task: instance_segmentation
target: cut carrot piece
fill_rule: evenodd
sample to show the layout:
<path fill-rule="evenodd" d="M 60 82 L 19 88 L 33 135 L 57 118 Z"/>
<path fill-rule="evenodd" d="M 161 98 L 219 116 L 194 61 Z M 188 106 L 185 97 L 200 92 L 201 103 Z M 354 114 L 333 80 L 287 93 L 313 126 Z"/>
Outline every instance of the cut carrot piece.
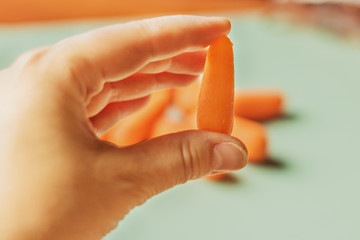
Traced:
<path fill-rule="evenodd" d="M 175 89 L 174 94 L 173 102 L 174 106 L 181 110 L 185 113 L 187 114 L 196 111 L 198 103 L 198 98 L 200 90 L 200 84 L 201 84 L 200 80 L 197 80 L 187 86 L 178 88 Z"/>
<path fill-rule="evenodd" d="M 235 117 L 234 122 L 234 127 L 232 135 L 233 136 L 240 139 L 246 146 L 248 151 L 249 157 L 249 162 L 256 163 L 260 163 L 266 161 L 267 157 L 267 141 L 266 128 L 261 124 L 257 122 L 247 119 L 239 117 Z"/>
<path fill-rule="evenodd" d="M 206 176 L 206 179 L 214 181 L 221 181 L 229 177 L 227 176 L 230 174 L 226 173 L 220 173 L 222 174 L 218 174 Z"/>
<path fill-rule="evenodd" d="M 179 111 L 178 109 L 172 108 L 171 109 L 169 109 L 173 111 L 169 111 L 165 113 L 157 120 L 153 129 L 152 138 L 167 134 L 172 133 L 183 131 L 196 129 L 196 125 L 195 116 L 193 115 L 189 115 L 175 116 L 182 112 L 174 113 L 174 111 Z"/>
<path fill-rule="evenodd" d="M 171 103 L 172 95 L 173 90 L 166 89 L 168 90 L 163 90 L 153 93 L 149 102 L 143 108 L 129 116 L 121 120 L 105 134 L 100 138 L 102 139 L 121 146 L 125 146 L 135 144 L 150 138 L 153 126 L 156 121 L 170 104 Z"/>
<path fill-rule="evenodd" d="M 197 115 L 197 123 L 198 129 L 203 130 L 218 132 L 230 135 L 233 127 L 234 109 L 234 69 L 232 44 L 229 38 L 225 36 L 222 36 L 210 45 L 206 60 L 202 82 L 199 95 Z M 227 174 L 219 174 L 221 175 L 209 176 L 206 178 L 221 181 Z"/>
<path fill-rule="evenodd" d="M 255 120 L 266 120 L 281 116 L 283 113 L 283 95 L 280 91 L 274 90 L 244 90 L 236 92 L 235 99 L 234 107 L 235 115 Z"/>
<path fill-rule="evenodd" d="M 210 45 L 206 60 L 202 82 L 199 96 L 197 116 L 197 123 L 198 129 L 203 130 L 218 132 L 226 134 L 231 134 L 233 125 L 234 105 L 234 69 L 232 44 L 229 38 L 225 36 L 222 36 Z"/>

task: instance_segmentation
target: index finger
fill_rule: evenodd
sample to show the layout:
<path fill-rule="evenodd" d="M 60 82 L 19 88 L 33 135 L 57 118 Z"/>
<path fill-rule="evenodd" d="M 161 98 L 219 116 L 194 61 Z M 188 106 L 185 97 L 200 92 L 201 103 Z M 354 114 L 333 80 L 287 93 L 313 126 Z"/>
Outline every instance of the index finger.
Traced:
<path fill-rule="evenodd" d="M 198 50 L 207 46 L 217 38 L 228 33 L 231 27 L 229 20 L 223 17 L 176 16 L 161 17 L 139 21 L 135 21 L 106 27 L 66 39 L 58 44 L 55 48 L 60 50 L 60 55 L 65 57 L 64 61 L 73 60 L 68 64 L 76 64 L 70 67 L 77 72 L 76 76 L 80 76 L 84 74 L 89 75 L 88 65 L 96 78 L 96 80 L 107 81 L 118 80 L 129 76 L 144 67 L 147 63 L 172 57 L 184 52 Z M 90 84 L 95 82 L 91 79 Z"/>

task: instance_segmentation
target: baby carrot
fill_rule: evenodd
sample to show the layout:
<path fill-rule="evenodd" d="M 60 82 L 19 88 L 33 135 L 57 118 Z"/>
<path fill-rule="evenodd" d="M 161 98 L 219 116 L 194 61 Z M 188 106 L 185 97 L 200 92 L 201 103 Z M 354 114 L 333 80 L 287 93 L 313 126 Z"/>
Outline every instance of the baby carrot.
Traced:
<path fill-rule="evenodd" d="M 193 115 L 188 114 L 177 117 L 176 115 L 182 114 L 179 110 L 173 107 L 174 108 L 168 109 L 173 111 L 171 111 L 165 112 L 156 122 L 154 126 L 151 138 L 167 134 L 172 133 L 189 130 L 196 129 L 196 123 L 195 116 Z M 174 111 L 179 111 L 175 115 Z"/>
<path fill-rule="evenodd" d="M 198 103 L 198 99 L 200 88 L 201 83 L 199 79 L 187 86 L 174 89 L 174 95 L 173 102 L 174 106 L 181 110 L 186 114 L 196 111 Z"/>
<path fill-rule="evenodd" d="M 219 173 L 221 174 L 217 174 L 206 176 L 206 179 L 213 181 L 222 181 L 226 179 L 227 177 L 228 179 L 229 174 L 227 173 Z"/>
<path fill-rule="evenodd" d="M 239 117 L 235 117 L 234 122 L 234 127 L 232 135 L 233 136 L 242 140 L 246 146 L 248 151 L 249 157 L 249 162 L 256 163 L 260 163 L 266 161 L 267 155 L 267 145 L 266 128 L 261 124 L 257 122 L 247 119 Z"/>
<path fill-rule="evenodd" d="M 227 134 L 231 134 L 233 125 L 234 105 L 234 69 L 232 44 L 230 40 L 227 36 L 222 36 L 210 45 L 206 60 L 202 82 L 198 101 L 197 122 L 198 129 L 223 133 Z"/>
<path fill-rule="evenodd" d="M 166 108 L 171 102 L 172 94 L 172 90 L 163 90 L 153 93 L 149 102 L 143 108 L 127 117 L 121 120 L 105 134 L 100 138 L 113 143 L 122 146 L 132 145 L 150 138 L 153 126 L 157 119 L 159 118 Z"/>
<path fill-rule="evenodd" d="M 210 45 L 206 60 L 202 82 L 199 95 L 197 115 L 197 123 L 198 129 L 218 132 L 227 134 L 231 134 L 233 126 L 234 106 L 234 69 L 232 44 L 229 38 L 225 36 L 222 36 Z M 219 174 L 221 175 L 209 176 L 206 178 L 219 181 L 226 177 L 226 174 Z"/>
<path fill-rule="evenodd" d="M 265 120 L 274 118 L 282 115 L 283 111 L 283 95 L 280 91 L 274 90 L 257 90 L 253 89 L 251 90 L 244 90 L 236 92 L 235 99 L 234 107 L 235 115 L 255 120 Z"/>

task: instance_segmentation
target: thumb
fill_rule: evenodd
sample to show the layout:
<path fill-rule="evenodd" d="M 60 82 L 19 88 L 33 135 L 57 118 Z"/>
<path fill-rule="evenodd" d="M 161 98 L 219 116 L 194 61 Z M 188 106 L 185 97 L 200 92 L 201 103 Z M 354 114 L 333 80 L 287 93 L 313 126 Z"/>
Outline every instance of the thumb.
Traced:
<path fill-rule="evenodd" d="M 118 155 L 117 159 L 125 157 L 131 174 L 136 175 L 130 178 L 137 182 L 136 186 L 141 186 L 141 190 L 145 191 L 146 196 L 150 197 L 171 187 L 185 182 L 189 180 L 196 179 L 211 174 L 231 171 L 241 169 L 246 165 L 248 156 L 245 145 L 239 140 L 230 136 L 218 133 L 202 131 L 187 131 L 158 137 L 129 147 L 120 149 Z"/>

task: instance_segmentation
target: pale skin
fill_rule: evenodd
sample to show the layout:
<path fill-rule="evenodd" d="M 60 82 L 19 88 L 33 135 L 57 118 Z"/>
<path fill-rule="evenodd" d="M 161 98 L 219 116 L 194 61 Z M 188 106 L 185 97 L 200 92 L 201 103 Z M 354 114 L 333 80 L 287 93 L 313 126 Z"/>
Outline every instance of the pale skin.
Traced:
<path fill-rule="evenodd" d="M 113 229 L 133 207 L 140 205 L 153 196 L 176 185 L 211 174 L 236 170 L 244 167 L 247 161 L 247 152 L 240 140 L 223 134 L 201 131 L 190 131 L 167 135 L 127 147 L 118 147 L 97 138 L 120 119 L 142 107 L 154 90 L 185 85 L 196 79 L 203 70 L 207 47 L 213 40 L 230 32 L 230 22 L 225 18 L 212 18 L 189 16 L 171 16 L 119 24 L 99 29 L 63 40 L 57 44 L 28 52 L 19 57 L 8 69 L 0 70 L 0 239 L 14 240 L 23 239 L 100 239 Z"/>

